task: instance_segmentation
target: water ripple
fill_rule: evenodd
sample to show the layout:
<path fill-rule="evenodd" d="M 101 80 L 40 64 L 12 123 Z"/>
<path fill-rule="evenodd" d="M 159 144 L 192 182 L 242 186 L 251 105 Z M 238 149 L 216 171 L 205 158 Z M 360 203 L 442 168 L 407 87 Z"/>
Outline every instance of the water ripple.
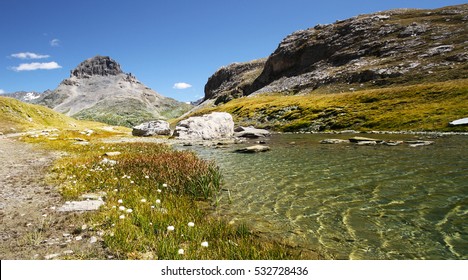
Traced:
<path fill-rule="evenodd" d="M 345 259 L 468 259 L 468 161 L 467 137 L 459 136 L 439 138 L 433 146 L 417 148 L 405 146 L 388 147 L 384 146 L 326 145 L 317 144 L 327 135 L 278 135 L 270 140 L 271 152 L 253 155 L 242 155 L 223 150 L 196 148 L 201 157 L 216 160 L 225 177 L 225 187 L 231 190 L 231 204 L 224 206 L 226 213 L 252 225 L 263 232 L 281 236 L 285 240 L 316 250 L 328 258 Z M 400 135 L 378 135 L 382 137 L 409 137 Z M 294 147 L 287 143 L 295 141 Z"/>

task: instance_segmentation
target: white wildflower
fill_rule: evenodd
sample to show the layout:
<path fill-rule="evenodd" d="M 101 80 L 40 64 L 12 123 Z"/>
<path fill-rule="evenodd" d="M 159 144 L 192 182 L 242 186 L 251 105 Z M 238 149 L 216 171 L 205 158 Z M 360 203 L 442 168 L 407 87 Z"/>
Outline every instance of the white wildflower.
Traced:
<path fill-rule="evenodd" d="M 143 198 L 144 199 L 139 200 L 143 203 L 146 203 L 147 201 L 147 200 Z"/>
<path fill-rule="evenodd" d="M 131 209 L 127 209 L 126 212 L 128 213 L 132 213 L 134 211 Z"/>
<path fill-rule="evenodd" d="M 156 202 L 158 204 L 162 203 L 161 202 L 161 200 L 160 199 L 156 199 L 155 203 Z"/>
<path fill-rule="evenodd" d="M 175 230 L 174 226 L 168 226 L 167 229 L 167 231 L 174 231 Z"/>
<path fill-rule="evenodd" d="M 125 211 L 126 208 L 123 206 L 119 206 L 119 210 L 124 211 Z"/>
<path fill-rule="evenodd" d="M 209 242 L 205 241 L 201 243 L 201 246 L 204 247 L 208 247 L 208 243 Z"/>
<path fill-rule="evenodd" d="M 120 199 L 118 201 L 119 204 L 123 203 L 123 201 L 124 200 Z"/>
<path fill-rule="evenodd" d="M 194 227 L 195 224 L 193 222 L 189 222 L 188 225 L 190 227 Z"/>
<path fill-rule="evenodd" d="M 124 216 L 123 214 L 119 216 L 119 219 L 124 219 L 125 218 L 125 214 Z"/>
<path fill-rule="evenodd" d="M 184 249 L 179 249 L 178 252 L 179 255 L 183 255 L 184 253 Z"/>

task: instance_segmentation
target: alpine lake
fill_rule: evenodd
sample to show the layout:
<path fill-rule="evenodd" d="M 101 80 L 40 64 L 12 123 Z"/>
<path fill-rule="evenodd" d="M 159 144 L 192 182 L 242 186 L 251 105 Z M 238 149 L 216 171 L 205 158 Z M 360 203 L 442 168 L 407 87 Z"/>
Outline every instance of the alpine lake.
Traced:
<path fill-rule="evenodd" d="M 180 147 L 194 151 L 205 160 L 214 160 L 223 173 L 223 190 L 218 200 L 218 211 L 236 223 L 245 223 L 261 234 L 297 247 L 317 252 L 325 259 L 363 259 L 367 260 L 382 259 L 468 259 L 468 135 L 445 135 L 441 136 L 398 134 L 275 134 L 265 140 L 271 151 L 253 154 L 234 153 L 236 149 L 254 144 L 254 139 L 246 143 L 216 148 L 200 146 Z M 356 135 L 388 140 L 414 140 L 418 138 L 434 141 L 433 145 L 413 147 L 405 143 L 395 146 L 378 145 L 364 146 L 351 143 L 321 144 L 320 141 L 329 138 L 348 139 Z"/>

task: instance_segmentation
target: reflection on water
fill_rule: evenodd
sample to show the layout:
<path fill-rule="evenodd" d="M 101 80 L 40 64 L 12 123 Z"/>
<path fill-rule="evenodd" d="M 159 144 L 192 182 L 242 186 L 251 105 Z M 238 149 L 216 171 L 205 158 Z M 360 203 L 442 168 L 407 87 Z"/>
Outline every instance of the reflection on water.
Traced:
<path fill-rule="evenodd" d="M 258 230 L 284 239 L 293 244 L 317 250 L 327 258 L 344 259 L 468 259 L 468 136 L 448 136 L 436 139 L 434 145 L 414 148 L 404 145 L 394 147 L 384 146 L 358 146 L 353 144 L 319 145 L 321 139 L 329 138 L 331 135 L 273 135 L 267 142 L 272 148 L 271 152 L 256 154 L 236 154 L 231 151 L 239 146 L 223 149 L 193 147 L 203 158 L 215 160 L 222 170 L 225 180 L 225 188 L 230 190 L 230 202 L 222 208 L 238 220 L 246 222 Z M 408 139 L 414 137 L 407 135 L 377 135 L 383 139 Z M 345 139 L 351 135 L 338 135 L 338 138 Z"/>

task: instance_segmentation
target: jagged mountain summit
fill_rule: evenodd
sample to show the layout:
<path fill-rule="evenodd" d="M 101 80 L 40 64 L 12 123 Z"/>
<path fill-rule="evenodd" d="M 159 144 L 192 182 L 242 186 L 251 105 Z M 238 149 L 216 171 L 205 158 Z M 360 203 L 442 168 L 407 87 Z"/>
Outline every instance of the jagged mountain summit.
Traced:
<path fill-rule="evenodd" d="M 329 93 L 386 87 L 396 85 L 406 85 L 466 78 L 468 74 L 467 62 L 468 58 L 468 4 L 430 10 L 408 9 L 393 10 L 358 16 L 326 25 L 320 25 L 304 30 L 297 31 L 283 39 L 275 51 L 265 60 L 243 63 L 236 63 L 220 69 L 209 78 L 205 88 L 205 100 L 214 100 L 216 105 L 238 97 L 263 93 L 305 94 L 318 90 L 324 93 Z"/>
<path fill-rule="evenodd" d="M 191 106 L 167 97 L 162 96 L 139 81 L 130 73 L 123 73 L 119 63 L 107 56 L 96 56 L 80 63 L 75 69 L 71 70 L 69 78 L 62 81 L 56 89 L 42 95 L 35 103 L 47 106 L 61 113 L 80 119 L 85 119 L 99 121 L 115 125 L 133 126 L 142 122 L 157 119 L 167 119 L 177 117 L 187 111 Z"/>

